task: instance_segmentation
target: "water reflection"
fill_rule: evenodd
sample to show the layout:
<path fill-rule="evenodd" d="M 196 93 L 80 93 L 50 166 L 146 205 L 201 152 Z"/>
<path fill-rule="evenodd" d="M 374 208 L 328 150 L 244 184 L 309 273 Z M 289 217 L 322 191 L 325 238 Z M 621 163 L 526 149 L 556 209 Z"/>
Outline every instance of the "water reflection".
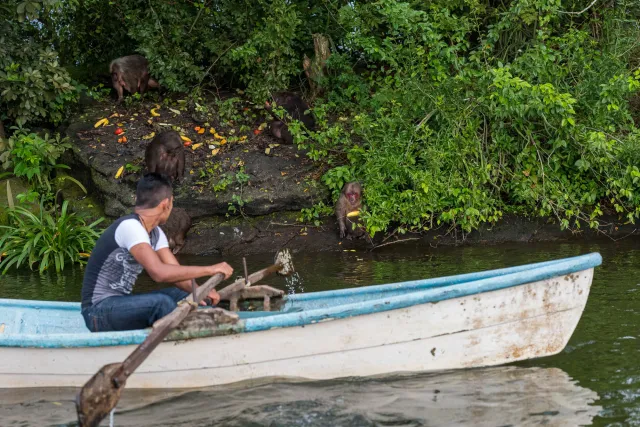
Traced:
<path fill-rule="evenodd" d="M 275 382 L 258 385 L 242 384 L 191 391 L 142 391 L 126 390 L 115 416 L 115 426 L 174 426 L 178 425 L 191 426 L 372 426 L 377 425 L 412 426 L 428 426 L 589 425 L 601 408 L 593 403 L 598 399 L 597 393 L 579 385 L 563 370 L 556 368 L 499 367 L 437 374 L 426 374 L 321 382 Z M 0 417 L 6 425 L 68 425 L 74 423 L 73 389 L 41 391 L 0 391 Z"/>

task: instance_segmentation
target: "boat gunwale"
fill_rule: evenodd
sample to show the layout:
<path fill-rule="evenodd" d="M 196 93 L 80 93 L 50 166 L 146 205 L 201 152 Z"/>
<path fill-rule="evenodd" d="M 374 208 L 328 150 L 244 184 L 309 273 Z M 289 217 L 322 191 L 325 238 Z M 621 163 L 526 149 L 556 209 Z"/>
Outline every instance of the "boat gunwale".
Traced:
<path fill-rule="evenodd" d="M 339 305 L 328 308 L 318 308 L 297 312 L 250 318 L 241 321 L 234 332 L 239 333 L 308 325 L 325 321 L 400 309 L 420 304 L 431 303 L 518 286 L 592 269 L 601 264 L 602 258 L 597 252 L 591 254 L 534 264 L 538 267 L 526 268 L 529 264 L 497 270 L 500 271 L 511 270 L 516 272 L 499 275 L 487 275 L 494 270 L 450 277 L 449 284 L 433 285 L 436 281 L 440 282 L 448 278 L 436 278 L 419 281 L 402 282 L 412 284 L 428 281 L 423 287 L 430 286 L 426 289 L 413 289 L 404 294 Z M 47 348 L 96 347 L 140 344 L 150 332 L 150 328 L 140 330 L 98 333 L 58 334 L 0 334 L 0 347 Z M 385 290 L 405 289 L 397 284 L 377 285 L 378 289 L 371 293 L 380 293 L 380 286 L 386 287 Z M 451 283 L 457 278 L 474 276 L 484 278 L 458 283 Z M 284 308 L 293 306 L 303 298 L 288 298 Z M 339 291 L 322 291 L 325 298 L 340 295 Z M 14 300 L 0 300 L 0 307 L 6 301 Z M 67 305 L 76 303 L 57 303 Z M 354 288 L 343 290 L 350 291 Z"/>

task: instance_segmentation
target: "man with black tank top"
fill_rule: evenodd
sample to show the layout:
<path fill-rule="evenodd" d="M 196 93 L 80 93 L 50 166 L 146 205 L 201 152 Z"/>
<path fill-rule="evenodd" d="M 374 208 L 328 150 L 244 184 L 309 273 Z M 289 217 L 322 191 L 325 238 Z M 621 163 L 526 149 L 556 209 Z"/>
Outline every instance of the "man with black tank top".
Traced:
<path fill-rule="evenodd" d="M 92 332 L 131 330 L 146 328 L 175 309 L 178 301 L 186 297 L 192 290 L 191 279 L 222 273 L 228 279 L 234 270 L 225 262 L 207 266 L 181 266 L 169 248 L 167 238 L 159 226 L 167 221 L 173 207 L 172 182 L 165 176 L 150 172 L 138 182 L 134 213 L 120 218 L 108 227 L 98 240 L 86 266 L 83 283 L 81 308 L 86 325 Z M 155 282 L 174 283 L 174 287 L 146 293 L 130 295 L 136 279 L 144 268 Z M 215 305 L 219 302 L 219 294 L 214 290 L 207 295 Z"/>

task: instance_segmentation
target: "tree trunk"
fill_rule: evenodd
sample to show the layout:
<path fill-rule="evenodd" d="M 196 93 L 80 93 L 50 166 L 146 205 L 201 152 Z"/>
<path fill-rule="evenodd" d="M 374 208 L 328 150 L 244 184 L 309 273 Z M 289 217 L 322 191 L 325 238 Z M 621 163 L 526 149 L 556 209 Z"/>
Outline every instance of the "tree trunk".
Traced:
<path fill-rule="evenodd" d="M 323 88 L 321 88 L 319 84 L 320 80 L 325 74 L 325 65 L 326 61 L 331 55 L 329 44 L 329 39 L 325 36 L 321 34 L 313 34 L 314 46 L 314 50 L 315 54 L 313 59 L 309 59 L 305 54 L 303 61 L 303 68 L 308 78 L 312 94 L 311 98 L 314 98 L 323 92 Z"/>

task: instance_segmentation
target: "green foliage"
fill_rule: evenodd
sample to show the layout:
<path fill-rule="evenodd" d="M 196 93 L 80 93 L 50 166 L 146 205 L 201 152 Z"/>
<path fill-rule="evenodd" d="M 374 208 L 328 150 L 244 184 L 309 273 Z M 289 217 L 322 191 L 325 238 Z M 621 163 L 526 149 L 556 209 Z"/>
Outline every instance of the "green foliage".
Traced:
<path fill-rule="evenodd" d="M 311 147 L 310 156 L 335 165 L 323 178 L 336 200 L 340 185 L 356 176 L 364 184 L 367 210 L 362 218 L 371 234 L 395 225 L 401 230 L 423 230 L 445 223 L 467 232 L 508 212 L 539 216 L 556 216 L 563 227 L 579 227 L 578 219 L 596 228 L 604 212 L 619 213 L 631 222 L 639 217 L 640 200 L 636 165 L 640 164 L 638 137 L 628 107 L 628 98 L 640 90 L 640 73 L 628 71 L 629 54 L 638 50 L 638 26 L 620 18 L 630 10 L 623 8 L 598 8 L 599 21 L 577 20 L 558 14 L 559 2 L 548 0 L 518 0 L 492 11 L 475 2 L 451 2 L 437 6 L 383 0 L 346 6 L 340 10 L 340 23 L 352 30 L 344 35 L 345 52 L 331 56 L 326 86 L 334 88 L 315 109 L 319 117 L 319 130 L 298 146 Z M 354 51 L 358 53 L 367 70 L 358 73 L 348 69 Z M 570 10 L 587 7 L 580 2 L 562 2 Z M 328 110 L 339 120 L 324 120 Z M 595 24 L 602 32 L 597 38 L 592 32 Z M 356 113 L 347 121 L 341 119 L 351 112 Z"/>
<path fill-rule="evenodd" d="M 73 84 L 57 62 L 76 70 L 106 70 L 110 59 L 138 51 L 150 60 L 151 73 L 169 91 L 188 91 L 199 115 L 217 114 L 223 126 L 255 126 L 254 109 L 244 110 L 245 103 L 236 97 L 206 105 L 207 93 L 231 87 L 260 106 L 272 91 L 299 86 L 304 90 L 303 55 L 314 56 L 312 33 L 322 33 L 332 41 L 333 50 L 319 83 L 323 96 L 312 101 L 318 129 L 308 134 L 297 121 L 289 124 L 296 143 L 311 158 L 330 167 L 322 179 L 336 200 L 343 183 L 356 179 L 364 185 L 367 209 L 361 216 L 371 234 L 394 228 L 420 231 L 444 224 L 467 232 L 510 213 L 556 217 L 563 227 L 577 227 L 581 221 L 597 228 L 601 216 L 612 212 L 633 222 L 640 216 L 640 136 L 628 100 L 640 92 L 640 27 L 640 5 L 634 0 L 606 3 L 583 0 L 514 0 L 502 3 L 473 0 L 378 0 L 370 2 L 281 0 L 169 2 L 48 0 L 44 2 L 11 0 L 0 8 L 7 13 L 0 35 L 0 88 L 12 96 L 1 100 L 0 109 L 13 121 L 60 120 L 75 96 Z M 223 176 L 213 163 L 201 170 L 201 184 L 219 191 L 247 179 L 241 174 Z M 26 165 L 19 172 L 34 171 L 44 166 L 27 164 L 34 152 L 43 152 L 34 144 L 19 159 Z M 306 221 L 327 212 L 327 207 L 319 204 L 301 214 Z M 240 193 L 230 206 L 243 206 Z"/>
<path fill-rule="evenodd" d="M 352 167 L 343 166 L 339 166 L 329 170 L 324 176 L 323 174 L 322 180 L 332 193 L 332 197 L 337 200 L 344 185 L 347 183 L 355 180 L 354 172 Z"/>
<path fill-rule="evenodd" d="M 18 131 L 8 140 L 12 141 L 12 148 L 10 152 L 10 159 L 13 164 L 13 168 L 14 174 L 18 177 L 25 177 L 29 182 L 33 182 L 37 180 L 41 183 L 52 173 L 55 168 L 60 167 L 56 163 L 58 159 L 66 149 L 71 147 L 67 138 L 61 139 L 59 135 L 51 139 L 47 133 L 42 139 L 38 134 Z"/>
<path fill-rule="evenodd" d="M 65 179 L 75 183 L 86 193 L 84 186 L 74 178 L 68 175 L 56 177 L 55 170 L 70 168 L 57 162 L 63 152 L 71 147 L 67 138 L 62 138 L 57 134 L 53 139 L 47 134 L 42 137 L 25 129 L 17 129 L 8 140 L 9 149 L 0 154 L 0 160 L 6 170 L 12 167 L 14 176 L 26 179 L 31 186 L 31 190 L 26 194 L 17 197 L 26 201 L 33 202 L 43 196 L 50 202 L 54 199 L 55 191 Z"/>
<path fill-rule="evenodd" d="M 110 87 L 106 88 L 103 84 L 99 84 L 90 88 L 86 88 L 86 94 L 91 98 L 97 101 L 104 101 L 108 99 L 111 91 Z"/>
<path fill-rule="evenodd" d="M 141 166 L 128 163 L 125 166 L 125 170 L 130 173 L 138 173 L 142 168 Z"/>
<path fill-rule="evenodd" d="M 243 166 L 240 166 L 238 171 L 235 174 L 235 181 L 239 186 L 239 194 L 232 194 L 232 201 L 228 203 L 228 212 L 235 213 L 239 211 L 244 214 L 242 209 L 248 200 L 243 199 L 242 194 L 243 189 L 244 185 L 248 183 L 251 175 L 246 174 Z M 235 208 L 237 204 L 238 208 Z"/>
<path fill-rule="evenodd" d="M 67 73 L 57 62 L 55 53 L 47 50 L 41 51 L 36 55 L 24 56 L 20 58 L 2 49 L 2 41 L 0 37 L 0 58 L 4 57 L 4 61 L 0 59 L 0 92 L 2 96 L 2 103 L 7 115 L 19 125 L 23 125 L 28 122 L 51 121 L 56 124 L 62 121 L 65 116 L 65 109 L 68 105 L 77 102 L 78 94 Z"/>
<path fill-rule="evenodd" d="M 3 258 L 0 267 L 4 275 L 11 267 L 18 268 L 26 263 L 31 270 L 36 264 L 41 273 L 53 265 L 57 273 L 64 269 L 66 263 L 85 263 L 85 259 L 94 246 L 99 233 L 95 228 L 104 218 L 87 225 L 83 219 L 68 211 L 68 201 L 64 202 L 59 212 L 46 210 L 44 199 L 40 202 L 40 212 L 35 214 L 23 207 L 19 206 L 9 210 L 9 226 L 0 226 L 3 231 L 0 241 L 0 246 L 3 252 Z"/>
<path fill-rule="evenodd" d="M 33 1 L 29 2 L 11 0 L 0 7 L 0 111 L 4 111 L 5 117 L 0 116 L 0 120 L 7 118 L 20 126 L 28 123 L 47 122 L 60 123 L 66 116 L 69 106 L 77 101 L 79 93 L 68 73 L 59 63 L 58 55 L 42 36 L 42 32 L 38 31 L 38 23 L 57 2 L 53 1 L 37 2 Z"/>
<path fill-rule="evenodd" d="M 300 213 L 300 216 L 296 219 L 300 222 L 305 223 L 312 222 L 314 225 L 319 226 L 322 224 L 321 218 L 327 216 L 332 215 L 334 211 L 332 207 L 327 205 L 323 202 L 319 202 L 310 208 L 303 208 Z"/>
<path fill-rule="evenodd" d="M 48 14 L 41 14 L 40 37 L 55 46 L 62 64 L 72 69 L 77 78 L 95 79 L 96 74 L 107 72 L 109 61 L 117 57 L 138 52 L 150 60 L 151 73 L 165 87 L 174 91 L 188 92 L 201 83 L 241 85 L 256 99 L 264 100 L 270 91 L 286 88 L 301 72 L 302 53 L 313 53 L 312 31 L 338 35 L 339 29 L 335 24 L 336 8 L 348 2 L 332 0 L 315 6 L 301 0 L 259 0 L 248 2 L 231 1 L 163 2 L 143 3 L 133 0 L 106 2 L 99 0 L 58 0 L 47 7 Z M 11 0 L 15 7 L 19 0 Z"/>

